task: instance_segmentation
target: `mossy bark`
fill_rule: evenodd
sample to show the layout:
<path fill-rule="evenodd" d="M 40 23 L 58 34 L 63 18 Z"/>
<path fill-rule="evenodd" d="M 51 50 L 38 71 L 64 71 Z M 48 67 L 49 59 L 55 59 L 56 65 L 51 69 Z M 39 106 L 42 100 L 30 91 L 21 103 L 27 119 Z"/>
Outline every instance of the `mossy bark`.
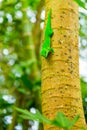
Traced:
<path fill-rule="evenodd" d="M 43 56 L 42 59 L 42 111 L 45 116 L 50 119 L 54 119 L 55 116 L 58 111 L 62 111 L 65 115 L 71 119 L 75 116 L 79 114 L 80 114 L 80 118 L 79 120 L 72 129 L 73 130 L 80 130 L 80 126 L 85 126 L 85 121 L 82 103 L 81 93 L 79 75 L 79 68 L 78 41 L 78 5 L 72 0 L 58 0 L 60 1 L 52 0 L 45 0 L 46 13 L 45 24 L 47 20 L 47 15 L 50 8 L 52 8 L 51 23 L 52 29 L 53 27 L 54 34 L 52 38 L 51 44 L 54 49 L 54 55 L 50 54 L 46 60 Z M 48 125 L 44 124 L 44 130 L 61 130 L 63 129 L 56 128 L 53 126 Z"/>

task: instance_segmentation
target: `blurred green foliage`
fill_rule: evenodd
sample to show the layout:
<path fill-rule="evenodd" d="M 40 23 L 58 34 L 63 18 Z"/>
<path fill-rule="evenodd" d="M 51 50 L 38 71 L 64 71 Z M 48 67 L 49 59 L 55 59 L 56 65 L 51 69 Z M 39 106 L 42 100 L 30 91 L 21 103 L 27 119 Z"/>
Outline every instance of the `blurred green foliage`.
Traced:
<path fill-rule="evenodd" d="M 83 104 L 84 112 L 86 120 L 87 123 L 87 81 L 86 83 L 82 77 L 80 81 L 81 81 L 81 86 L 82 94 Z"/>
<path fill-rule="evenodd" d="M 75 124 L 79 119 L 81 117 L 78 115 L 73 118 L 73 120 L 68 119 L 62 112 L 57 112 L 56 117 L 52 120 L 50 120 L 45 117 L 37 110 L 36 109 L 35 113 L 32 113 L 26 110 L 21 109 L 17 108 L 16 109 L 17 111 L 21 113 L 21 115 L 20 116 L 24 119 L 36 120 L 42 123 L 44 123 L 55 126 L 59 128 L 63 128 L 65 130 L 70 130 Z"/>
<path fill-rule="evenodd" d="M 81 0 L 73 0 L 77 2 L 79 6 L 85 9 L 87 9 L 86 7 L 86 3 L 87 1 L 85 0 L 85 2 L 84 2 Z"/>
<path fill-rule="evenodd" d="M 25 121 L 21 119 L 17 116 L 17 112 L 14 111 L 14 106 L 20 106 L 21 108 L 25 108 L 29 110 L 33 107 L 36 108 L 40 109 L 40 88 L 41 84 L 40 75 L 40 67 L 35 50 L 35 46 L 33 34 L 33 29 L 38 19 L 36 18 L 38 13 L 42 14 L 41 13 L 42 9 L 44 5 L 40 7 L 42 8 L 40 12 L 38 12 L 38 6 L 40 6 L 41 2 L 40 0 L 3 0 L 1 1 L 0 2 L 0 92 L 0 123 L 1 125 L 0 130 L 11 130 L 15 128 L 15 130 L 18 128 L 16 128 L 20 123 L 20 130 L 22 129 L 25 130 L 32 126 L 25 119 Z M 40 47 L 41 46 L 38 46 L 38 51 Z M 38 30 L 42 31 L 41 30 L 40 27 Z M 8 121 L 6 121 L 6 120 L 8 116 Z"/>

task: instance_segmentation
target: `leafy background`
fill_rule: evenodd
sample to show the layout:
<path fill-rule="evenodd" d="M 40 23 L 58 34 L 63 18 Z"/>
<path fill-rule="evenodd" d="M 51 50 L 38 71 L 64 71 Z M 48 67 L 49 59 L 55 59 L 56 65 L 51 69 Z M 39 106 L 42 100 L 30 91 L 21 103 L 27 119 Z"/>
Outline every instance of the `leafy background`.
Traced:
<path fill-rule="evenodd" d="M 41 61 L 39 53 L 40 52 L 41 44 L 42 39 L 41 38 L 42 33 L 44 24 L 44 18 L 45 14 L 44 7 L 44 0 L 0 0 L 0 130 L 42 130 L 42 125 L 40 124 L 36 121 L 32 121 L 24 119 L 19 116 L 17 112 L 14 108 L 17 107 L 21 107 L 19 108 L 30 110 L 28 111 L 35 112 L 38 108 L 41 112 L 41 97 L 40 93 L 41 83 Z M 86 1 L 74 0 L 80 5 L 79 14 L 79 19 L 80 27 L 79 31 L 80 37 L 79 36 L 80 41 L 79 44 L 80 66 L 81 88 L 82 92 L 83 104 L 86 120 L 87 120 L 87 71 L 86 73 L 87 65 L 87 36 L 86 32 L 87 28 L 87 1 L 85 0 Z"/>

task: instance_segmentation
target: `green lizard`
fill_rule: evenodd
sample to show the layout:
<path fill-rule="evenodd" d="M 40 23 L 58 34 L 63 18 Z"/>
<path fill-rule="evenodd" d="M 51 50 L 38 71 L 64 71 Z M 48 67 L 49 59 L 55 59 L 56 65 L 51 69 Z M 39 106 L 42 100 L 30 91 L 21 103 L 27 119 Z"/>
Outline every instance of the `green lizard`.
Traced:
<path fill-rule="evenodd" d="M 47 58 L 49 53 L 52 52 L 50 53 L 54 53 L 53 47 L 52 49 L 51 46 L 51 38 L 53 34 L 53 29 L 51 27 L 51 8 L 48 13 L 48 17 L 45 31 L 44 41 L 42 47 L 41 52 L 41 56 L 45 57 L 46 58 Z"/>

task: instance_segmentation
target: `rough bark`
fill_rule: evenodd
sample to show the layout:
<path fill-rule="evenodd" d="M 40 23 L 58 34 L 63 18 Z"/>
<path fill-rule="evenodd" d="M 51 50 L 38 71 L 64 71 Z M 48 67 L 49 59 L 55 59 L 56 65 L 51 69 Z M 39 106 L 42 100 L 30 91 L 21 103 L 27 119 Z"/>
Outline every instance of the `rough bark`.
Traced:
<path fill-rule="evenodd" d="M 62 111 L 65 115 L 71 119 L 75 116 L 79 114 L 80 114 L 80 118 L 79 120 L 72 129 L 73 130 L 80 130 L 80 126 L 85 126 L 85 121 L 82 103 L 79 75 L 79 64 L 78 59 L 79 61 L 78 48 L 78 5 L 72 0 L 58 0 L 60 1 L 52 0 L 45 0 L 46 13 L 45 24 L 47 20 L 47 14 L 49 9 L 52 8 L 51 25 L 54 31 L 54 34 L 52 38 L 52 46 L 54 49 L 54 55 L 50 54 L 47 59 L 46 59 L 42 57 L 42 111 L 45 116 L 50 119 L 54 119 L 55 116 L 58 111 Z M 63 129 L 56 128 L 53 126 L 48 125 L 44 124 L 44 130 L 61 130 Z"/>

